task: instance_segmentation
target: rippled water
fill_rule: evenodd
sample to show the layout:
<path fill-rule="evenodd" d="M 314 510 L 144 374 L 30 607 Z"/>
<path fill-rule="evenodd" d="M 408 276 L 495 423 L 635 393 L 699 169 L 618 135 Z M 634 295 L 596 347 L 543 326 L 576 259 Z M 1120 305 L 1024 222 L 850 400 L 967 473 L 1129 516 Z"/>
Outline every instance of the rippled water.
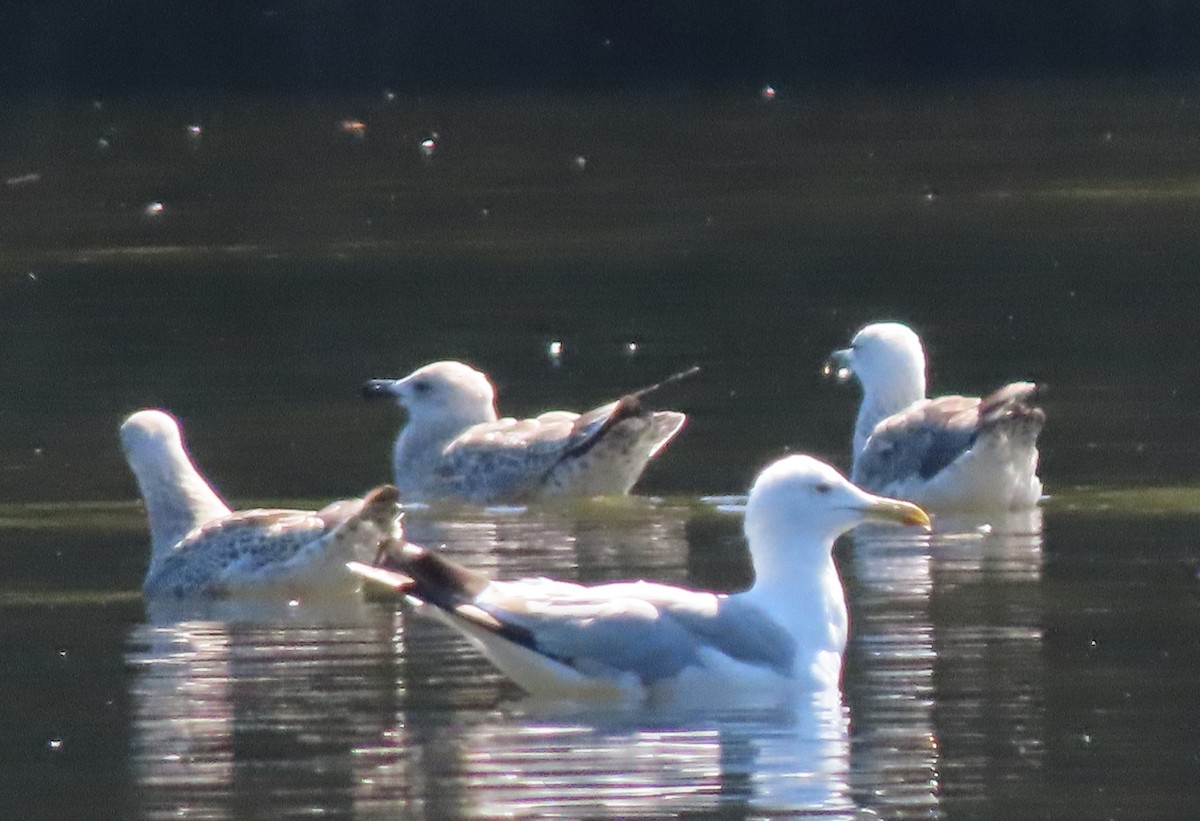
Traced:
<path fill-rule="evenodd" d="M 1114 86 L 781 91 L 768 105 L 756 93 L 561 99 L 242 102 L 42 101 L 0 111 L 5 181 L 0 191 L 0 560 L 0 817 L 658 817 L 1189 818 L 1200 815 L 1200 725 L 1192 706 L 1200 677 L 1198 418 L 1199 377 L 1187 332 L 1196 317 L 1194 136 L 1200 124 L 1187 88 Z M 928 339 L 935 390 L 976 390 L 1024 376 L 1046 384 L 1043 471 L 1050 500 L 1034 517 L 939 520 L 928 538 L 879 529 L 845 538 L 836 550 L 851 609 L 842 701 L 771 712 L 560 711 L 527 701 L 452 633 L 387 601 L 294 605 L 145 607 L 138 592 L 148 553 L 146 529 L 114 436 L 124 413 L 151 404 L 179 413 L 200 468 L 237 504 L 320 504 L 384 481 L 397 414 L 358 402 L 358 383 L 442 357 L 466 357 L 494 374 L 508 413 L 592 405 L 696 362 L 703 372 L 660 398 L 692 415 L 688 428 L 646 475 L 640 499 L 528 510 L 410 512 L 408 534 L 494 576 L 538 574 L 589 581 L 642 577 L 727 591 L 751 580 L 735 503 L 758 467 L 787 450 L 809 450 L 845 465 L 855 393 L 820 379 L 823 357 L 865 321 L 886 315 L 913 321 Z M 438 153 L 423 161 L 417 145 L 438 129 Z M 346 117 L 363 118 L 365 138 L 338 130 Z M 202 122 L 199 144 L 184 128 Z"/>

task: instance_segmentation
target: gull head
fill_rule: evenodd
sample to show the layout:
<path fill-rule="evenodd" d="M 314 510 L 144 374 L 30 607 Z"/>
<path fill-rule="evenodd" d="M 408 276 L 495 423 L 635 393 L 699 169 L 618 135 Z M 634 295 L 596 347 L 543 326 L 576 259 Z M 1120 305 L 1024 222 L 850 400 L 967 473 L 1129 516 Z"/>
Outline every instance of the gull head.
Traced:
<path fill-rule="evenodd" d="M 164 455 L 177 451 L 182 451 L 182 440 L 179 423 L 173 416 L 160 410 L 149 409 L 138 411 L 127 417 L 120 427 L 119 433 L 123 450 L 127 460 L 135 473 L 161 461 Z"/>
<path fill-rule="evenodd" d="M 775 462 L 759 473 L 750 490 L 745 515 L 745 529 L 753 554 L 756 544 L 770 545 L 782 539 L 789 542 L 802 541 L 827 551 L 838 536 L 860 524 L 871 522 L 915 526 L 929 530 L 931 525 L 928 515 L 919 507 L 907 502 L 874 495 L 861 490 L 830 465 L 807 455 L 790 455 Z"/>
<path fill-rule="evenodd" d="M 468 423 L 475 423 L 495 420 L 495 391 L 485 374 L 463 363 L 454 361 L 441 361 L 426 365 L 400 379 L 372 379 L 363 384 L 363 395 L 367 398 L 391 397 L 407 411 L 411 420 L 452 418 Z"/>
<path fill-rule="evenodd" d="M 845 380 L 855 375 L 867 393 L 876 387 L 883 387 L 895 382 L 909 383 L 919 378 L 923 393 L 925 374 L 925 355 L 918 335 L 907 325 L 895 322 L 882 322 L 866 325 L 853 336 L 850 347 L 834 351 L 824 366 L 824 373 Z"/>

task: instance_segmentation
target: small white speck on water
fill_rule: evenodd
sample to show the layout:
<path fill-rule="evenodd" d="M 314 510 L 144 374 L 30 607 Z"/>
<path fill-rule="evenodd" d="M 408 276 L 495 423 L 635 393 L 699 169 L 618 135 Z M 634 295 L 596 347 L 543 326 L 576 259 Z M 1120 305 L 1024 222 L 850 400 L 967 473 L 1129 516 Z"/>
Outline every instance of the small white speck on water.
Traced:
<path fill-rule="evenodd" d="M 765 101 L 773 101 L 777 96 L 777 91 L 773 86 L 768 84 L 760 90 L 760 97 Z"/>
<path fill-rule="evenodd" d="M 102 136 L 97 139 L 96 144 L 97 149 L 101 151 L 107 151 L 111 146 L 111 141 L 106 137 Z"/>
<path fill-rule="evenodd" d="M 977 532 L 981 535 L 990 535 L 993 531 L 993 525 L 986 523 L 981 525 L 977 528 Z"/>
<path fill-rule="evenodd" d="M 32 271 L 28 271 L 26 274 L 28 280 L 37 282 L 38 278 L 36 272 Z"/>
<path fill-rule="evenodd" d="M 386 89 L 383 94 L 384 100 L 389 103 L 393 103 L 396 99 L 396 93 L 390 89 Z"/>
<path fill-rule="evenodd" d="M 631 341 L 626 344 L 625 349 L 626 354 L 631 356 L 636 354 L 638 351 L 638 343 Z"/>
<path fill-rule="evenodd" d="M 193 123 L 186 126 L 185 131 L 189 139 L 193 141 L 198 141 L 203 135 L 203 129 L 201 125 L 197 123 Z"/>
<path fill-rule="evenodd" d="M 563 343 L 559 340 L 552 340 L 547 346 L 547 356 L 554 360 L 559 360 L 563 354 Z"/>
<path fill-rule="evenodd" d="M 144 206 L 143 213 L 147 218 L 158 218 L 163 216 L 165 212 L 165 206 L 163 202 L 159 201 L 153 201 Z"/>
<path fill-rule="evenodd" d="M 56 738 L 51 738 L 48 742 L 48 748 L 54 751 L 58 751 L 62 749 L 64 743 L 62 738 L 54 737 Z"/>
<path fill-rule="evenodd" d="M 288 601 L 288 607 L 297 607 L 300 605 L 300 601 L 297 599 L 292 599 Z"/>
<path fill-rule="evenodd" d="M 436 136 L 431 136 L 422 140 L 419 144 L 419 150 L 423 158 L 428 160 L 432 158 L 438 147 Z"/>
<path fill-rule="evenodd" d="M 581 172 L 586 170 L 588 159 L 583 155 L 577 155 L 572 159 L 573 166 L 576 170 Z"/>

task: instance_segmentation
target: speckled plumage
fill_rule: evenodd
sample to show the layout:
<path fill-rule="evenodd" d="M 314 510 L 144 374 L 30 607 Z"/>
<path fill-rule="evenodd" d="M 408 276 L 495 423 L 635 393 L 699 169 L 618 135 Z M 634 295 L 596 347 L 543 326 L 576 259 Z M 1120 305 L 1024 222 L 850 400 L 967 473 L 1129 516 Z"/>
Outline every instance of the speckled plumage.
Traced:
<path fill-rule="evenodd" d="M 650 461 L 684 425 L 685 415 L 674 411 L 649 411 L 632 395 L 582 414 L 554 410 L 529 419 L 496 418 L 494 390 L 485 375 L 459 362 L 441 362 L 427 365 L 401 380 L 371 380 L 363 390 L 369 396 L 393 396 L 410 414 L 395 444 L 393 454 L 394 479 L 405 500 L 455 500 L 478 504 L 511 503 L 563 496 L 618 495 L 628 493 Z"/>
<path fill-rule="evenodd" d="M 164 412 L 148 409 L 131 415 L 121 426 L 121 441 L 145 502 L 152 536 L 152 555 L 143 588 L 146 597 L 218 597 L 261 594 L 306 597 L 342 594 L 357 588 L 358 583 L 343 567 L 348 560 L 370 558 L 387 539 L 399 536 L 398 492 L 390 486 L 378 487 L 362 499 L 338 501 L 319 511 L 265 509 L 231 512 L 199 474 L 183 446 L 177 421 Z"/>

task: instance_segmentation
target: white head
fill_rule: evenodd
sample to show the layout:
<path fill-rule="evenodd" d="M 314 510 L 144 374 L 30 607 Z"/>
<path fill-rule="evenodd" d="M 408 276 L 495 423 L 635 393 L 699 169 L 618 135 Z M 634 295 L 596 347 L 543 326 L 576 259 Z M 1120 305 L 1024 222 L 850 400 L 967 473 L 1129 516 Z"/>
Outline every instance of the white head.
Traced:
<path fill-rule="evenodd" d="M 454 361 L 440 361 L 423 366 L 402 379 L 373 379 L 364 384 L 363 391 L 365 397 L 392 396 L 408 413 L 413 422 L 436 421 L 442 423 L 452 421 L 463 426 L 496 420 L 495 391 L 485 374 L 463 363 Z"/>
<path fill-rule="evenodd" d="M 866 395 L 880 390 L 886 392 L 893 386 L 913 386 L 919 384 L 919 394 L 909 401 L 915 401 L 925 396 L 925 354 L 919 338 L 910 327 L 896 321 L 868 324 L 856 333 L 849 348 L 835 351 L 831 362 L 839 367 L 839 376 L 844 378 L 852 375 L 857 377 Z"/>
<path fill-rule="evenodd" d="M 826 365 L 826 373 L 835 372 L 840 379 L 856 376 L 862 386 L 863 397 L 855 427 L 853 447 L 856 459 L 877 422 L 924 398 L 926 389 L 925 356 L 919 337 L 908 325 L 894 322 L 868 324 L 855 334 L 849 348 L 834 351 Z"/>
<path fill-rule="evenodd" d="M 146 472 L 159 469 L 164 459 L 185 454 L 179 425 L 176 419 L 168 413 L 158 410 L 141 410 L 130 415 L 120 426 L 120 438 L 127 461 L 135 474 L 140 477 Z"/>
<path fill-rule="evenodd" d="M 807 455 L 791 455 L 778 460 L 760 472 L 749 490 L 744 526 L 759 581 L 777 574 L 781 581 L 794 574 L 789 569 L 801 563 L 810 567 L 817 561 L 828 558 L 835 538 L 865 521 L 919 526 L 929 530 L 930 520 L 924 511 L 910 503 L 873 495 L 858 488 L 831 466 Z"/>
<path fill-rule="evenodd" d="M 229 509 L 195 468 L 184 446 L 179 424 L 174 417 L 160 410 L 141 410 L 129 416 L 120 427 L 120 438 L 127 461 L 137 480 L 140 492 L 146 506 L 152 538 L 152 563 L 194 527 L 229 513 Z"/>

